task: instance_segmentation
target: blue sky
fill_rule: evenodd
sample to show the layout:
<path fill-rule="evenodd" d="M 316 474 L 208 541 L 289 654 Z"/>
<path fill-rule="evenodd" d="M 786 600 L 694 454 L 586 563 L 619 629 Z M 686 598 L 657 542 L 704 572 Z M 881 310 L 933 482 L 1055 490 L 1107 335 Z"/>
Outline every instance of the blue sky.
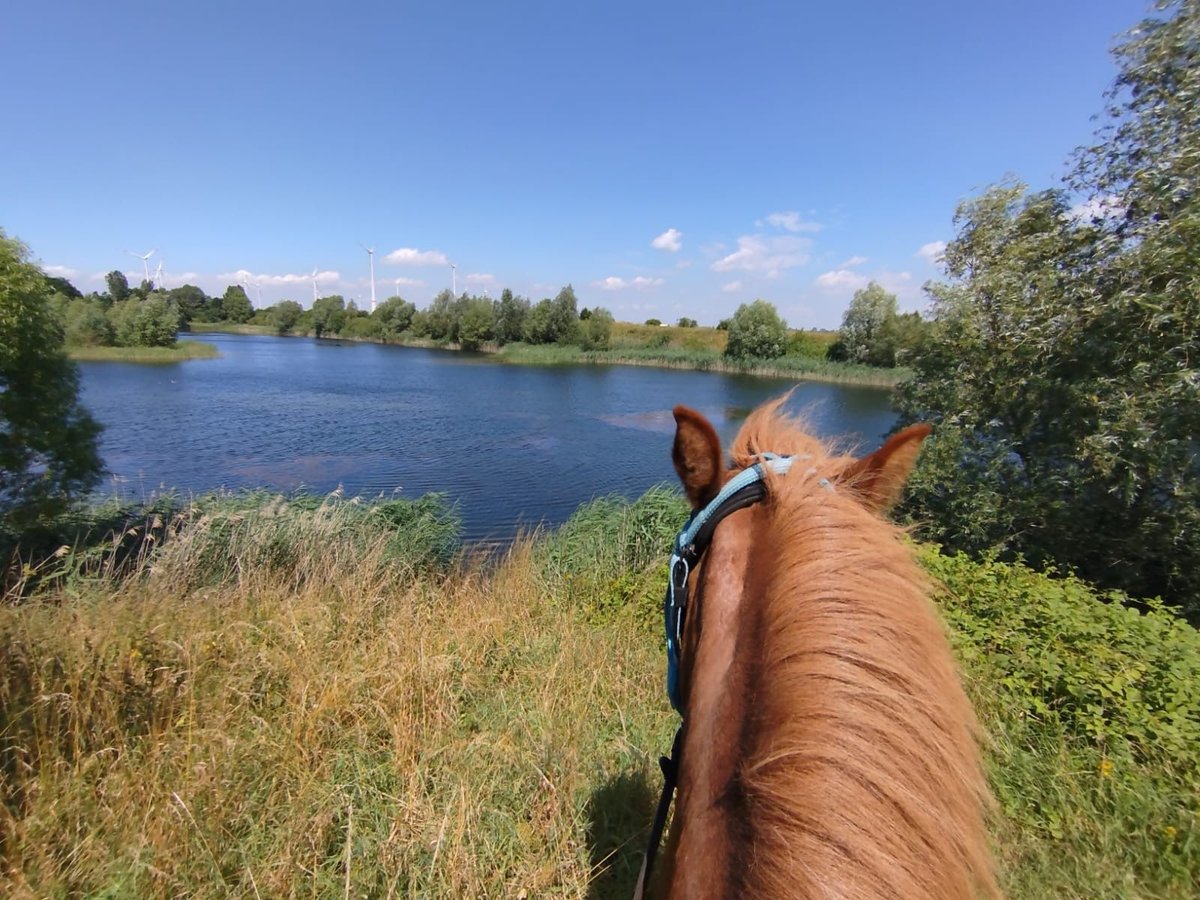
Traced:
<path fill-rule="evenodd" d="M 771 300 L 794 327 L 836 327 L 855 289 L 873 277 L 897 293 L 907 310 L 925 306 L 920 284 L 938 274 L 931 251 L 951 237 L 955 205 L 1011 173 L 1040 188 L 1057 183 L 1074 148 L 1089 139 L 1115 69 L 1109 54 L 1114 38 L 1148 13 L 1147 3 L 1110 0 L 898 3 L 714 2 L 479 2 L 110 4 L 14 0 L 0 29 L 0 72 L 6 85 L 6 139 L 0 142 L 0 227 L 25 241 L 42 264 L 90 291 L 107 270 L 143 271 L 131 253 L 155 249 L 168 288 L 188 280 L 214 293 L 247 272 L 251 299 L 311 301 L 314 266 L 322 292 L 370 303 L 366 245 L 375 247 L 378 298 L 397 291 L 422 307 L 456 275 L 458 289 L 496 296 L 504 286 L 537 300 L 572 282 L 583 306 L 606 306 L 623 320 L 691 316 L 711 325 L 756 296 Z"/>

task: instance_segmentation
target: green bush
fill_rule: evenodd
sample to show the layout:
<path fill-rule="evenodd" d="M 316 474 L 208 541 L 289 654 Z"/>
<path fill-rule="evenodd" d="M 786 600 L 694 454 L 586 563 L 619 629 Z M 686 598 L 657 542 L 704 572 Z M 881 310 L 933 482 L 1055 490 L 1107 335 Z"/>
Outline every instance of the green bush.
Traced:
<path fill-rule="evenodd" d="M 786 323 L 781 319 L 773 305 L 763 300 L 757 300 L 752 303 L 740 305 L 730 321 L 728 332 L 728 341 L 725 352 L 726 356 L 736 359 L 756 358 L 761 359 L 773 359 L 784 354 L 787 345 L 788 335 Z"/>

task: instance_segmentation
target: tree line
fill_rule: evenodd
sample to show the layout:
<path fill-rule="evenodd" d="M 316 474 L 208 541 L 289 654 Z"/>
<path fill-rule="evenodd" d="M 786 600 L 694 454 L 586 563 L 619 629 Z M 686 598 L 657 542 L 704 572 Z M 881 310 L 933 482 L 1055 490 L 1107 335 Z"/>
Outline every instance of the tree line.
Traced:
<path fill-rule="evenodd" d="M 456 297 L 450 290 L 441 291 L 424 310 L 395 294 L 369 312 L 337 295 L 319 297 L 308 311 L 289 299 L 256 312 L 249 322 L 272 327 L 281 335 L 294 334 L 388 341 L 415 339 L 454 344 L 471 351 L 487 344 L 503 345 L 520 341 L 532 344 L 573 344 L 589 350 L 609 347 L 614 319 L 609 311 L 600 307 L 580 309 L 573 287 L 567 284 L 553 299 L 545 298 L 535 304 L 505 288 L 497 300 L 465 293 Z"/>

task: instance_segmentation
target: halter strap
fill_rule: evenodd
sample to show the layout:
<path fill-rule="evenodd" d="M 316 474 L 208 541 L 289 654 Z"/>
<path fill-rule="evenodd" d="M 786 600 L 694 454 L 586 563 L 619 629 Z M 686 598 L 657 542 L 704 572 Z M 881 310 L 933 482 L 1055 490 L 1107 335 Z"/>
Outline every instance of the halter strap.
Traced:
<path fill-rule="evenodd" d="M 676 538 L 669 562 L 669 579 L 664 605 L 667 659 L 667 691 L 673 708 L 682 714 L 682 704 L 679 692 L 679 651 L 687 605 L 687 584 L 690 573 L 710 544 L 717 525 L 730 514 L 760 501 L 766 496 L 765 476 L 768 469 L 778 475 L 785 475 L 792 467 L 794 457 L 761 454 L 762 461 L 741 471 L 724 486 L 714 499 L 704 507 L 694 512 Z"/>

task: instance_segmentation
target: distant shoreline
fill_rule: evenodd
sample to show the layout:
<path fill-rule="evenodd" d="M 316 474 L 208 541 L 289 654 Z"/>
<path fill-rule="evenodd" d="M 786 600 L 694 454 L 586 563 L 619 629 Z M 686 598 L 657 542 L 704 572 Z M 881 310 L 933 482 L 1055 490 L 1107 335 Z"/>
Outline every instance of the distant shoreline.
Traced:
<path fill-rule="evenodd" d="M 500 362 L 519 365 L 621 365 L 740 374 L 892 389 L 909 377 L 910 371 L 902 368 L 890 369 L 835 362 L 804 356 L 788 356 L 746 364 L 731 362 L 717 351 L 643 347 L 602 350 L 584 350 L 574 345 L 513 343 L 500 347 L 491 343 L 481 346 L 477 352 L 494 354 Z M 193 322 L 193 333 L 200 334 L 207 332 L 278 337 L 315 337 L 309 333 L 280 335 L 273 327 L 260 325 Z M 424 349 L 462 350 L 459 345 L 420 339 L 389 341 L 374 338 L 330 336 L 330 340 Z"/>

